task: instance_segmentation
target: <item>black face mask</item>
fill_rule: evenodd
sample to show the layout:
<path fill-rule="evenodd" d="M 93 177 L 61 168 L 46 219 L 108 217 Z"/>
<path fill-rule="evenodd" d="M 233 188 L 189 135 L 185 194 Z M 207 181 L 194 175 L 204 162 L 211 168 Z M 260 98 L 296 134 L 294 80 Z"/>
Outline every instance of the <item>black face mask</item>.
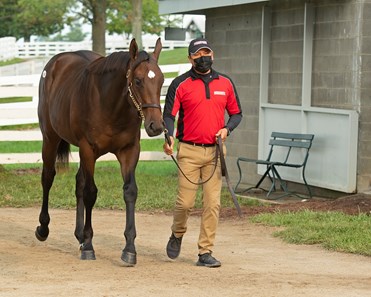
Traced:
<path fill-rule="evenodd" d="M 209 71 L 210 70 L 213 63 L 212 58 L 211 56 L 201 56 L 201 57 L 194 60 L 195 64 L 194 69 L 201 73 L 205 73 Z"/>

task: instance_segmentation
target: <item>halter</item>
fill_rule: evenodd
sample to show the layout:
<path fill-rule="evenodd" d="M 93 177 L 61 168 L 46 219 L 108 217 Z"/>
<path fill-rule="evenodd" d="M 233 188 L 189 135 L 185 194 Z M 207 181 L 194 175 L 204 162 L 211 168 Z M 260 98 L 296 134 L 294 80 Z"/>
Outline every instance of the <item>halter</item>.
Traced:
<path fill-rule="evenodd" d="M 131 80 L 128 84 L 128 88 L 129 96 L 138 112 L 139 116 L 142 120 L 145 120 L 145 117 L 143 113 L 143 108 L 159 108 L 161 111 L 161 105 L 157 104 L 143 104 L 138 100 L 134 97 L 134 93 L 131 88 L 132 84 Z M 129 69 L 127 72 L 126 77 L 129 81 L 129 78 L 131 74 L 131 70 Z M 137 95 L 136 97 L 138 97 Z"/>

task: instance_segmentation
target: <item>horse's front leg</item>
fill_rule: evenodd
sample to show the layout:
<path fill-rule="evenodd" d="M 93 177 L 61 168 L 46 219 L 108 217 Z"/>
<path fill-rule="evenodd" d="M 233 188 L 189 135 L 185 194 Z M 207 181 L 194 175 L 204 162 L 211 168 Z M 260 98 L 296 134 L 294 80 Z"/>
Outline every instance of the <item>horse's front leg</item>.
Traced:
<path fill-rule="evenodd" d="M 95 163 L 96 159 L 92 150 L 86 149 L 85 150 L 80 148 L 80 156 L 81 168 L 78 170 L 82 170 L 83 179 L 79 181 L 83 184 L 82 187 L 82 193 L 85 210 L 85 224 L 83 230 L 83 243 L 81 243 L 81 239 L 78 238 L 80 242 L 81 258 L 83 260 L 95 260 L 95 254 L 92 242 L 93 235 L 92 220 L 92 210 L 96 201 L 98 189 L 97 188 L 94 181 L 94 173 Z M 75 232 L 79 233 L 79 224 L 81 224 L 82 216 L 81 214 L 82 208 L 81 202 L 78 201 L 78 208 L 76 216 L 76 228 Z M 78 233 L 77 236 L 81 236 Z M 78 177 L 79 179 L 79 172 Z"/>
<path fill-rule="evenodd" d="M 130 153 L 126 152 L 125 154 L 119 154 L 118 157 L 121 167 L 121 171 L 124 182 L 123 191 L 123 195 L 126 206 L 126 225 L 125 229 L 124 234 L 126 241 L 125 247 L 122 252 L 121 258 L 126 266 L 134 266 L 137 262 L 137 256 L 134 242 L 136 237 L 135 216 L 135 205 L 138 191 L 136 182 L 135 177 L 135 170 L 139 157 L 139 147 L 138 150 Z"/>
<path fill-rule="evenodd" d="M 74 233 L 81 246 L 84 242 L 84 232 L 83 234 L 84 226 L 84 204 L 83 197 L 85 182 L 82 166 L 80 165 L 78 172 L 76 175 L 76 187 L 75 191 L 76 201 L 76 221 L 75 231 Z"/>

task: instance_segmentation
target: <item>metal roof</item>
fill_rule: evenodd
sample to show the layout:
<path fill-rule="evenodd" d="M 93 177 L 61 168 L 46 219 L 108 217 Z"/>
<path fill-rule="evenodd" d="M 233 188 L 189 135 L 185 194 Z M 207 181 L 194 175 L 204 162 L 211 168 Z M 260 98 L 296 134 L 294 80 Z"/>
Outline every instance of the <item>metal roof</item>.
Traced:
<path fill-rule="evenodd" d="M 203 13 L 203 10 L 208 9 L 220 7 L 231 6 L 237 5 L 254 3 L 261 2 L 266 2 L 270 0 L 201 0 L 203 1 L 197 0 L 159 0 L 159 14 L 167 14 L 198 13 Z"/>

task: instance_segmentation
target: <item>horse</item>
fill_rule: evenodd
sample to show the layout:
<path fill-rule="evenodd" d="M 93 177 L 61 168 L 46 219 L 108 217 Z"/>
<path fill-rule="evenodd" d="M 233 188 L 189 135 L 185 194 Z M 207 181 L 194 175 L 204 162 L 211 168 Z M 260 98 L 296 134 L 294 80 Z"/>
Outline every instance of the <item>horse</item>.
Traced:
<path fill-rule="evenodd" d="M 80 260 L 96 260 L 93 245 L 92 211 L 96 200 L 98 190 L 94 181 L 95 160 L 107 153 L 113 153 L 119 161 L 123 180 L 123 197 L 126 208 L 126 224 L 124 232 L 126 243 L 120 258 L 126 266 L 134 266 L 137 262 L 137 255 L 134 242 L 136 237 L 135 218 L 135 206 L 138 190 L 135 178 L 135 170 L 139 159 L 140 149 L 140 134 L 142 121 L 147 134 L 152 137 L 160 135 L 164 130 L 160 100 L 160 93 L 165 78 L 157 63 L 162 47 L 160 38 L 158 38 L 153 52 L 149 54 L 145 51 L 139 51 L 136 41 L 132 38 L 128 52 L 115 52 L 106 57 L 88 50 L 60 53 L 51 58 L 42 71 L 39 84 L 38 118 L 43 140 L 42 145 L 42 158 L 43 162 L 41 178 L 43 196 L 39 221 L 40 225 L 36 228 L 35 235 L 38 240 L 45 241 L 49 234 L 50 217 L 48 211 L 49 192 L 56 174 L 56 163 L 68 164 L 71 144 L 79 148 L 80 163 L 76 176 L 75 194 L 76 198 L 76 224 L 74 234 L 80 245 Z"/>

